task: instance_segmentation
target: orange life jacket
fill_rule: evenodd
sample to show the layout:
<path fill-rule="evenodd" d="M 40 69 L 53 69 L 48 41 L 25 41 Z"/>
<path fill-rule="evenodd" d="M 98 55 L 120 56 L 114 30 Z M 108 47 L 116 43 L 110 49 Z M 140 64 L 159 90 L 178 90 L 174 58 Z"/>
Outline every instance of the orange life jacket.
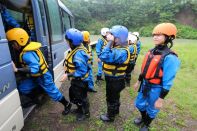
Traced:
<path fill-rule="evenodd" d="M 175 52 L 172 51 L 168 48 L 163 49 L 165 50 L 160 50 L 155 54 L 153 54 L 154 49 L 150 50 L 146 55 L 143 61 L 141 69 L 141 74 L 142 78 L 148 81 L 149 83 L 154 84 L 161 84 L 162 80 L 163 74 L 162 64 L 165 57 L 166 56 L 170 54 L 173 54 L 177 56 Z"/>

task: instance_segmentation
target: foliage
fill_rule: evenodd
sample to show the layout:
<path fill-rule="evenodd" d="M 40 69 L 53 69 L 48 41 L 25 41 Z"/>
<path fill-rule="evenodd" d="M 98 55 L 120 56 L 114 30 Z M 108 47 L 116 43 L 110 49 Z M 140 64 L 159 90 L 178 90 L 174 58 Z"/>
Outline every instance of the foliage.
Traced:
<path fill-rule="evenodd" d="M 177 37 L 178 38 L 193 39 L 197 39 L 197 29 L 190 27 L 192 26 L 184 25 L 176 23 L 175 25 L 176 25 L 178 30 Z M 155 25 L 151 24 L 149 25 L 144 26 L 140 28 L 139 27 L 139 31 L 141 35 L 141 36 L 150 37 L 152 35 L 152 31 L 154 27 L 156 24 Z"/>
<path fill-rule="evenodd" d="M 94 34 L 98 34 L 100 32 L 100 28 L 105 27 L 110 27 L 117 24 L 124 25 L 132 31 L 134 29 L 139 29 L 142 33 L 142 35 L 146 36 L 150 36 L 153 27 L 158 23 L 164 22 L 168 22 L 179 23 L 176 19 L 176 14 L 180 12 L 180 11 L 184 9 L 191 8 L 193 12 L 197 15 L 197 2 L 194 0 L 150 0 L 137 0 L 139 1 L 131 0 L 120 0 L 122 1 L 116 0 L 63 0 L 66 6 L 71 10 L 75 17 L 75 27 L 81 30 L 88 30 Z M 181 29 L 181 33 L 179 33 L 179 37 L 184 38 L 192 38 L 190 39 L 196 38 L 196 34 L 196 30 L 191 27 L 187 26 L 183 26 L 178 24 Z M 186 29 L 190 29 L 187 32 Z M 197 18 L 196 20 L 193 22 L 197 21 Z"/>

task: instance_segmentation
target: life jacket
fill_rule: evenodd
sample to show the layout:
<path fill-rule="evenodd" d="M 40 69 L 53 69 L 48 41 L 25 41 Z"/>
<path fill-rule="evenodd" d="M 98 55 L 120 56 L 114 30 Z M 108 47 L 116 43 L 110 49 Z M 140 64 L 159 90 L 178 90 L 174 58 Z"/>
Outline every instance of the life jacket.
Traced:
<path fill-rule="evenodd" d="M 120 47 L 115 47 L 116 49 L 121 50 L 126 50 L 127 52 L 127 58 L 125 62 L 121 64 L 116 64 L 108 63 L 104 62 L 103 65 L 103 70 L 105 73 L 106 74 L 112 76 L 124 76 L 125 74 L 126 69 L 127 69 L 130 58 L 130 52 L 128 48 Z"/>
<path fill-rule="evenodd" d="M 137 57 L 137 45 L 135 44 L 132 45 L 133 46 L 134 50 L 132 54 L 130 56 L 130 62 L 135 61 Z M 130 45 L 130 46 L 131 46 L 131 45 Z"/>
<path fill-rule="evenodd" d="M 89 52 L 87 52 L 90 57 L 89 59 L 92 60 L 93 59 L 91 46 L 86 43 L 83 43 L 83 45 L 87 50 Z"/>
<path fill-rule="evenodd" d="M 63 63 L 63 65 L 65 68 L 65 72 L 68 73 L 74 73 L 76 69 L 75 70 L 75 66 L 73 62 L 73 58 L 76 53 L 81 50 L 85 51 L 84 52 L 88 54 L 88 50 L 83 46 L 78 46 L 80 47 L 77 47 L 73 50 L 68 53 Z M 88 68 L 87 74 L 86 72 L 85 76 L 84 76 L 80 79 L 84 79 L 88 77 L 89 73 L 88 74 L 89 70 Z M 90 60 L 88 60 L 88 63 L 90 63 Z"/>
<path fill-rule="evenodd" d="M 142 78 L 148 81 L 149 83 L 154 84 L 162 84 L 163 71 L 162 66 L 164 59 L 167 55 L 172 54 L 176 55 L 177 57 L 177 54 L 169 49 L 169 47 L 168 49 L 167 47 L 162 50 L 157 51 L 157 53 L 153 53 L 154 51 L 154 49 L 150 50 L 146 55 L 143 61 L 141 70 L 141 74 Z"/>
<path fill-rule="evenodd" d="M 23 56 L 26 52 L 31 51 L 35 52 L 36 54 L 39 58 L 39 63 L 40 67 L 39 68 L 39 72 L 35 74 L 31 74 L 31 76 L 36 77 L 40 76 L 44 74 L 48 71 L 48 66 L 46 61 L 40 49 L 39 49 L 41 46 L 41 44 L 37 42 L 30 42 L 22 51 L 19 56 L 19 60 L 22 67 L 26 67 L 27 65 L 23 60 Z"/>
<path fill-rule="evenodd" d="M 107 41 L 107 40 L 102 37 L 101 38 L 102 42 L 103 40 L 104 46 L 103 44 L 102 49 L 106 46 L 108 42 Z"/>

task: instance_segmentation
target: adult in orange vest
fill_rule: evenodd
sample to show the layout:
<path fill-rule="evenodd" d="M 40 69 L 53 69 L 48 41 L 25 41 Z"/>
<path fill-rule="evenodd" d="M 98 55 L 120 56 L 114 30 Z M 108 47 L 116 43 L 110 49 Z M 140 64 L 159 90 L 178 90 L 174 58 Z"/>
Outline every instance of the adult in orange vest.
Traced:
<path fill-rule="evenodd" d="M 163 24 L 158 24 L 154 29 L 152 33 L 153 35 L 153 39 L 155 46 L 153 49 L 149 50 L 144 59 L 142 64 L 141 73 L 138 80 L 134 86 L 135 91 L 140 83 L 140 87 L 138 91 L 138 95 L 135 102 L 135 106 L 137 107 L 141 114 L 141 118 L 138 118 L 133 121 L 137 125 L 142 125 L 140 129 L 142 131 L 147 131 L 152 120 L 155 118 L 163 104 L 163 100 L 164 98 L 168 93 L 171 87 L 172 87 L 173 81 L 178 70 L 180 65 L 180 62 L 177 55 L 170 49 L 173 45 L 173 41 L 176 37 L 177 29 L 175 25 L 171 23 L 161 23 Z"/>

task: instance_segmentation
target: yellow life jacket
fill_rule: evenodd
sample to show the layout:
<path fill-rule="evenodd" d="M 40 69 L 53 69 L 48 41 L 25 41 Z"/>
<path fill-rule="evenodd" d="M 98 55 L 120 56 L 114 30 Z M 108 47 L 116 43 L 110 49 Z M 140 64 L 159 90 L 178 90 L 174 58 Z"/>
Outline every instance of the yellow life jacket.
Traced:
<path fill-rule="evenodd" d="M 35 42 L 30 42 L 22 51 L 20 54 L 19 58 L 20 64 L 21 62 L 22 67 L 26 67 L 27 65 L 23 60 L 23 56 L 26 52 L 30 51 L 34 51 L 36 53 L 39 58 L 39 62 L 40 66 L 39 68 L 40 68 L 38 73 L 34 74 L 31 74 L 31 76 L 36 77 L 40 76 L 44 74 L 48 71 L 48 66 L 46 61 L 42 53 L 39 48 L 41 47 L 41 43 Z"/>
<path fill-rule="evenodd" d="M 134 50 L 132 54 L 130 56 L 130 63 L 131 61 L 135 61 L 135 60 L 137 56 L 137 48 L 136 44 L 131 45 L 133 46 Z"/>
<path fill-rule="evenodd" d="M 90 57 L 89 59 L 92 60 L 93 58 L 92 53 L 92 49 L 90 45 L 86 43 L 83 43 L 83 45 L 87 50 L 89 52 L 87 52 Z M 85 45 L 86 44 L 88 45 Z"/>
<path fill-rule="evenodd" d="M 106 41 L 102 36 L 101 39 L 103 41 L 104 45 L 103 44 L 102 49 L 106 46 L 108 42 L 107 43 L 107 39 Z"/>
<path fill-rule="evenodd" d="M 88 45 L 88 50 L 87 48 L 88 52 L 89 56 L 90 56 L 89 60 L 92 61 L 93 60 L 92 49 L 90 45 Z"/>
<path fill-rule="evenodd" d="M 63 64 L 65 68 L 65 72 L 70 73 L 74 73 L 75 71 L 75 65 L 73 63 L 73 57 L 78 51 L 82 50 L 86 53 L 88 54 L 88 50 L 83 46 L 78 46 L 80 47 L 77 47 L 73 50 L 68 53 L 66 57 L 66 59 L 65 59 Z M 84 79 L 88 77 L 89 73 L 89 72 L 88 70 L 84 77 L 81 78 Z M 90 60 L 88 60 L 88 63 L 90 63 Z"/>
<path fill-rule="evenodd" d="M 105 73 L 106 74 L 112 76 L 121 76 L 125 75 L 125 72 L 127 68 L 130 58 L 130 52 L 128 48 L 129 47 L 115 47 L 116 49 L 121 50 L 126 50 L 127 52 L 127 58 L 125 62 L 121 64 L 117 64 L 105 63 L 105 61 L 103 65 L 103 69 Z"/>

